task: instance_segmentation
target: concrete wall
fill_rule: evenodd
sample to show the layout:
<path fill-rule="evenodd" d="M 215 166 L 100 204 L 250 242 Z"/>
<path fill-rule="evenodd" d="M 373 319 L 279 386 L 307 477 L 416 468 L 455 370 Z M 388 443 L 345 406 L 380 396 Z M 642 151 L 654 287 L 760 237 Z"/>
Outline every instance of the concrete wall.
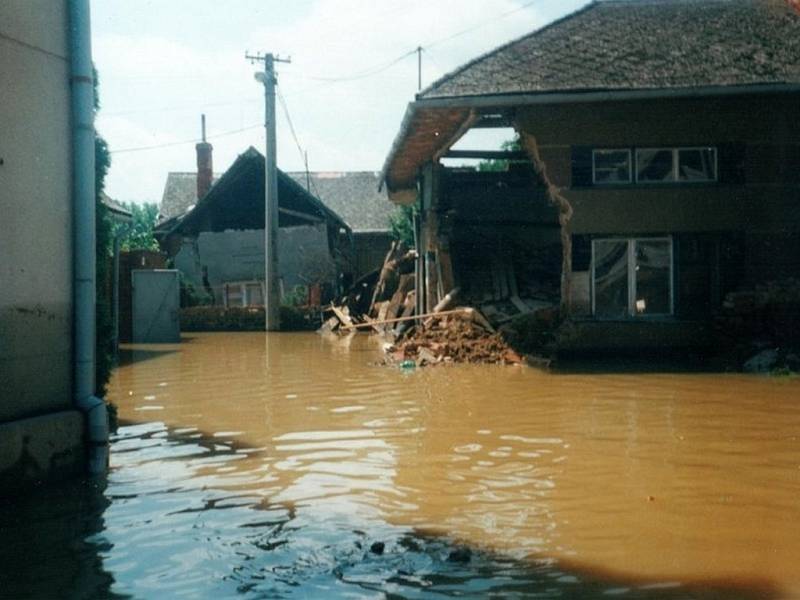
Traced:
<path fill-rule="evenodd" d="M 70 93 L 69 86 L 67 2 L 63 0 L 3 0 L 0 4 L 0 192 L 0 385 L 0 422 L 67 408 L 71 405 L 72 272 L 71 209 Z"/>
<path fill-rule="evenodd" d="M 82 472 L 85 459 L 83 415 L 72 409 L 72 197 L 70 103 L 68 51 L 68 16 L 66 0 L 2 0 L 0 4 L 0 216 L 0 494 L 15 494 L 34 483 L 68 478 Z"/>
<path fill-rule="evenodd" d="M 243 230 L 217 233 L 203 232 L 196 238 L 186 238 L 174 261 L 176 266 L 190 282 L 202 289 L 203 285 L 203 267 L 207 268 L 208 282 L 214 290 L 216 296 L 223 283 L 264 279 L 264 230 Z M 303 226 L 279 229 L 279 273 L 285 294 L 289 292 L 297 285 L 307 285 L 318 281 L 335 282 L 335 268 L 328 249 L 327 226 L 322 224 L 315 226 Z"/>

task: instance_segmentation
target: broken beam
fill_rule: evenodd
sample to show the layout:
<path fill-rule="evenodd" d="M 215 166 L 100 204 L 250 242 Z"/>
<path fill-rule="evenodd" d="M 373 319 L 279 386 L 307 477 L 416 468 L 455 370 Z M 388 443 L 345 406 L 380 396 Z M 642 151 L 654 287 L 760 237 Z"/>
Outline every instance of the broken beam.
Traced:
<path fill-rule="evenodd" d="M 345 330 L 372 327 L 373 326 L 406 321 L 424 319 L 430 317 L 439 317 L 460 314 L 472 314 L 476 312 L 474 308 L 468 307 L 445 311 L 424 313 L 420 315 L 416 315 L 405 317 L 400 317 L 382 320 L 373 320 L 367 323 L 357 323 L 340 327 L 340 330 Z"/>
<path fill-rule="evenodd" d="M 515 160 L 523 161 L 527 161 L 529 157 L 526 152 L 522 151 L 466 150 L 449 150 L 442 155 L 442 158 L 473 159 Z"/>

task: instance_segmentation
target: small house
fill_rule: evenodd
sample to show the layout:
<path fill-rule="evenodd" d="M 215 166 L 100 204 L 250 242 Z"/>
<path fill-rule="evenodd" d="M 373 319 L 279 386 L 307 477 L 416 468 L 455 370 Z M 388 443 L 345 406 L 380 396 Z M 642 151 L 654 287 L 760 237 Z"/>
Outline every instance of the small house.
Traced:
<path fill-rule="evenodd" d="M 265 161 L 262 154 L 251 147 L 236 159 L 231 167 L 214 181 L 211 169 L 198 153 L 197 194 L 187 182 L 191 178 L 170 176 L 168 183 L 181 180 L 182 201 L 176 187 L 166 188 L 161 210 L 163 219 L 157 227 L 157 238 L 185 278 L 198 292 L 212 296 L 216 304 L 227 306 L 263 305 L 265 268 L 264 199 Z M 341 218 L 282 171 L 278 170 L 279 235 L 278 268 L 282 296 L 299 293 L 311 287 L 320 287 L 328 297 L 335 292 L 349 246 L 350 229 Z"/>

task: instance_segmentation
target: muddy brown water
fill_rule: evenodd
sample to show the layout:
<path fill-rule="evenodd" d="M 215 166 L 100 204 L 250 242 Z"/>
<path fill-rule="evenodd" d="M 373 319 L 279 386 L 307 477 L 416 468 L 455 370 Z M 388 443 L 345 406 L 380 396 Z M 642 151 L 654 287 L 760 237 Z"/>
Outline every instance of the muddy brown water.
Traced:
<path fill-rule="evenodd" d="M 465 365 L 407 371 L 373 364 L 381 357 L 377 343 L 365 336 L 328 340 L 314 334 L 192 334 L 179 346 L 130 346 L 109 388 L 123 424 L 113 441 L 112 469 L 107 482 L 66 486 L 47 502 L 31 500 L 0 517 L 0 530 L 6 538 L 0 593 L 39 596 L 58 588 L 71 597 L 332 597 L 741 598 L 800 598 L 800 380 L 729 374 L 636 371 L 621 364 L 549 374 L 529 368 Z"/>

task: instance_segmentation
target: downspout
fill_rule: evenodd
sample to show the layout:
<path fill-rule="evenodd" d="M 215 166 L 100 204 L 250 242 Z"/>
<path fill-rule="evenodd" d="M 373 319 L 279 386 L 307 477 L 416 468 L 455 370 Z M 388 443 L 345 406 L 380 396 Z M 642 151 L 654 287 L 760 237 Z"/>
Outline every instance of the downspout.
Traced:
<path fill-rule="evenodd" d="M 95 305 L 96 301 L 95 212 L 96 193 L 95 186 L 95 152 L 93 68 L 91 52 L 89 0 L 69 0 L 70 44 L 70 75 L 72 114 L 73 194 L 73 247 L 74 339 L 74 406 L 85 415 L 89 448 L 88 459 L 88 472 L 93 475 L 105 473 L 108 462 L 108 417 L 105 403 L 94 395 L 95 379 Z"/>

